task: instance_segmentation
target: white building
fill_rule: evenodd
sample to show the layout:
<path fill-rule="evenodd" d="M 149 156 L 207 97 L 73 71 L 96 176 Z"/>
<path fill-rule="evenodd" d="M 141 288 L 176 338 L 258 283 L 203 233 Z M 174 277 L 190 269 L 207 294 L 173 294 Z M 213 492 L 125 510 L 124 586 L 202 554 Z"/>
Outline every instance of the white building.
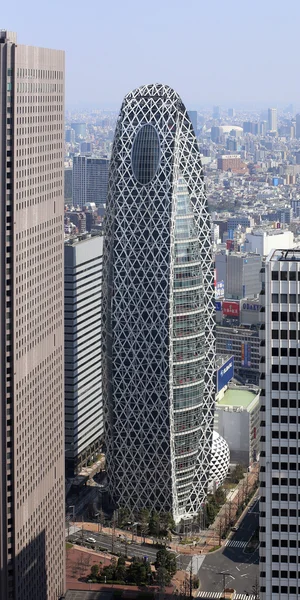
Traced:
<path fill-rule="evenodd" d="M 267 257 L 265 268 L 265 288 L 261 298 L 265 305 L 264 321 L 261 326 L 261 408 L 261 427 L 260 514 L 260 568 L 261 600 L 278 600 L 284 598 L 295 600 L 299 599 L 300 589 L 298 580 L 299 574 L 300 523 L 299 488 L 299 395 L 300 387 L 299 378 L 300 362 L 299 334 L 300 268 L 300 252 L 296 250 L 275 250 Z"/>
<path fill-rule="evenodd" d="M 292 232 L 290 231 L 278 229 L 274 229 L 266 231 L 261 229 L 257 229 L 259 230 L 254 230 L 246 235 L 245 247 L 248 252 L 253 252 L 261 255 L 262 256 L 267 256 L 271 251 L 271 250 L 279 247 L 283 247 L 289 249 L 294 246 L 294 237 Z"/>
<path fill-rule="evenodd" d="M 230 462 L 233 464 L 242 464 L 247 467 L 258 459 L 259 451 L 259 389 L 254 386 L 249 387 L 241 386 L 234 386 L 232 383 L 227 389 L 217 396 L 214 428 L 226 441 L 229 447 L 230 453 Z"/>

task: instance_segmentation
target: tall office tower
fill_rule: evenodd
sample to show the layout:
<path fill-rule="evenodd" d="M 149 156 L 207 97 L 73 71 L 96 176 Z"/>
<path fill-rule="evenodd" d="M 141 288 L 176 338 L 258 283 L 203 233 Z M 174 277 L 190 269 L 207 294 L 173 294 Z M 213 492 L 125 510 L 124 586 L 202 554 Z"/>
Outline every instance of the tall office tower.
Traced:
<path fill-rule="evenodd" d="M 277 109 L 275 108 L 269 108 L 268 111 L 268 130 L 274 132 L 278 131 L 277 130 Z"/>
<path fill-rule="evenodd" d="M 0 369 L 1 391 L 0 416 L 1 453 L 0 468 L 1 495 L 0 506 L 0 597 L 4 600 L 57 600 L 64 591 L 64 549 L 65 545 L 64 496 L 64 385 L 63 264 L 64 156 L 64 52 L 16 44 L 16 34 L 2 30 L 0 36 L 0 123 L 1 269 L 1 365 Z"/>
<path fill-rule="evenodd" d="M 73 201 L 72 198 L 73 194 L 72 193 L 72 181 L 73 175 L 71 166 L 64 169 L 64 199 L 65 203 L 71 206 Z"/>
<path fill-rule="evenodd" d="M 72 123 L 71 124 L 71 129 L 74 130 L 75 134 L 75 137 L 76 141 L 80 141 L 80 140 L 85 138 L 87 134 L 87 130 L 86 123 L 74 122 Z"/>
<path fill-rule="evenodd" d="M 228 117 L 235 117 L 235 109 L 233 108 L 229 108 L 228 111 Z"/>
<path fill-rule="evenodd" d="M 298 250 L 273 250 L 266 260 L 264 293 L 261 297 L 264 307 L 261 337 L 261 416 L 260 495 L 260 568 L 261 600 L 298 599 L 300 594 L 299 579 L 299 519 L 300 515 L 299 500 L 299 393 L 300 389 L 299 376 L 299 311 L 300 289 L 300 254 Z"/>
<path fill-rule="evenodd" d="M 300 114 L 298 114 L 300 113 L 296 114 L 296 138 L 299 139 L 300 137 Z"/>
<path fill-rule="evenodd" d="M 101 316 L 103 236 L 89 237 L 84 239 L 72 238 L 65 243 L 65 431 L 66 463 L 67 473 L 71 476 L 78 471 L 100 451 L 103 441 L 102 375 L 100 358 L 101 354 Z"/>
<path fill-rule="evenodd" d="M 213 106 L 213 111 L 212 115 L 213 119 L 219 119 L 220 117 L 220 106 Z"/>
<path fill-rule="evenodd" d="M 109 159 L 105 158 L 97 158 L 86 156 L 74 156 L 73 163 L 73 205 L 81 207 L 85 206 L 88 202 L 92 202 L 96 204 L 96 206 L 102 206 L 106 203 L 107 195 L 108 176 L 109 166 Z"/>
<path fill-rule="evenodd" d="M 197 111 L 193 110 L 189 110 L 191 111 L 188 111 L 188 115 L 190 119 L 194 129 L 195 134 L 197 137 L 198 129 L 198 116 Z"/>
<path fill-rule="evenodd" d="M 142 507 L 171 512 L 176 522 L 197 514 L 205 497 L 209 475 L 214 409 L 214 359 L 215 355 L 213 266 L 211 250 L 211 228 L 199 151 L 192 125 L 180 97 L 166 85 L 154 84 L 136 89 L 125 97 L 118 121 L 112 153 L 105 230 L 103 269 L 104 343 L 103 391 L 106 415 L 107 467 L 110 493 L 117 503 L 135 512 Z"/>

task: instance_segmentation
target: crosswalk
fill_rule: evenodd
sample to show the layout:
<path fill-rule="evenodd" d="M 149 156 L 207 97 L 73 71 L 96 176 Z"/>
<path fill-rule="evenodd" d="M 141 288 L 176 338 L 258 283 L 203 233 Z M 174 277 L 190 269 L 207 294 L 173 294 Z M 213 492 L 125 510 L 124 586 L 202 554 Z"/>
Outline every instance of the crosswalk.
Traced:
<path fill-rule="evenodd" d="M 210 599 L 219 599 L 223 597 L 223 593 L 221 592 L 207 592 L 201 591 L 199 592 L 198 593 L 198 597 L 201 598 L 209 600 Z M 255 595 L 250 594 L 250 596 L 244 593 L 242 594 L 235 594 L 234 599 L 235 600 L 255 600 Z"/>
<path fill-rule="evenodd" d="M 237 547 L 244 548 L 247 544 L 249 542 L 242 541 L 238 541 L 229 539 L 225 542 L 225 546 L 230 547 Z"/>

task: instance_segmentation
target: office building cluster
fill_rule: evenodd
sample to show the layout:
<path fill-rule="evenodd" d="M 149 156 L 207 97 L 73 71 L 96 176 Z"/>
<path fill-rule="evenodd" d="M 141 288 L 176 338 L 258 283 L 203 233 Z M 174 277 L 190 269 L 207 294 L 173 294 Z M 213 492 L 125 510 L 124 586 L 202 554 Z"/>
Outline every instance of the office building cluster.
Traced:
<path fill-rule="evenodd" d="M 300 116 L 290 106 L 282 114 L 272 107 L 260 114 L 214 106 L 212 111 L 187 111 L 176 91 L 163 84 L 144 85 L 126 95 L 119 114 L 104 111 L 68 112 L 65 127 L 64 52 L 17 45 L 16 33 L 0 30 L 0 182 L 2 235 L 1 240 L 1 420 L 0 585 L 1 600 L 58 600 L 65 593 L 65 492 L 78 488 L 105 465 L 105 490 L 111 512 L 116 507 L 127 509 L 133 521 L 143 508 L 171 514 L 178 531 L 199 518 L 209 492 L 214 492 L 227 475 L 230 466 L 240 464 L 249 471 L 260 463 L 260 599 L 299 598 L 298 574 L 299 534 L 299 439 L 300 157 Z"/>

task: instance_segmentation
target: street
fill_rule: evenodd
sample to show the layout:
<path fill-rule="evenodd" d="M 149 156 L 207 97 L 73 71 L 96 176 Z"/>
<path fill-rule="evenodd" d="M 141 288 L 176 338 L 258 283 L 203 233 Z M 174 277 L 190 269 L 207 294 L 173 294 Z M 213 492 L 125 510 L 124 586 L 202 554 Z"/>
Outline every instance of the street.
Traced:
<path fill-rule="evenodd" d="M 112 552 L 119 553 L 124 555 L 127 548 L 127 556 L 143 557 L 147 556 L 152 563 L 155 560 L 158 549 L 154 547 L 153 548 L 147 544 L 143 545 L 138 544 L 129 540 L 126 545 L 116 534 L 113 542 L 112 537 L 102 533 L 94 532 L 82 529 L 69 536 L 68 540 L 73 543 L 79 542 L 83 541 L 88 548 L 92 545 L 86 542 L 87 538 L 93 538 L 97 541 L 95 545 L 97 549 L 100 548 Z"/>
<path fill-rule="evenodd" d="M 200 582 L 200 590 L 199 597 L 204 598 L 219 598 L 221 594 L 225 582 L 225 587 L 231 587 L 235 589 L 237 593 L 246 598 L 254 598 L 253 592 L 253 588 L 259 575 L 259 555 L 258 550 L 251 554 L 245 553 L 245 547 L 258 526 L 259 522 L 259 501 L 257 500 L 246 514 L 238 529 L 226 543 L 224 547 L 219 551 L 206 555 L 204 560 L 201 565 L 199 572 Z"/>

